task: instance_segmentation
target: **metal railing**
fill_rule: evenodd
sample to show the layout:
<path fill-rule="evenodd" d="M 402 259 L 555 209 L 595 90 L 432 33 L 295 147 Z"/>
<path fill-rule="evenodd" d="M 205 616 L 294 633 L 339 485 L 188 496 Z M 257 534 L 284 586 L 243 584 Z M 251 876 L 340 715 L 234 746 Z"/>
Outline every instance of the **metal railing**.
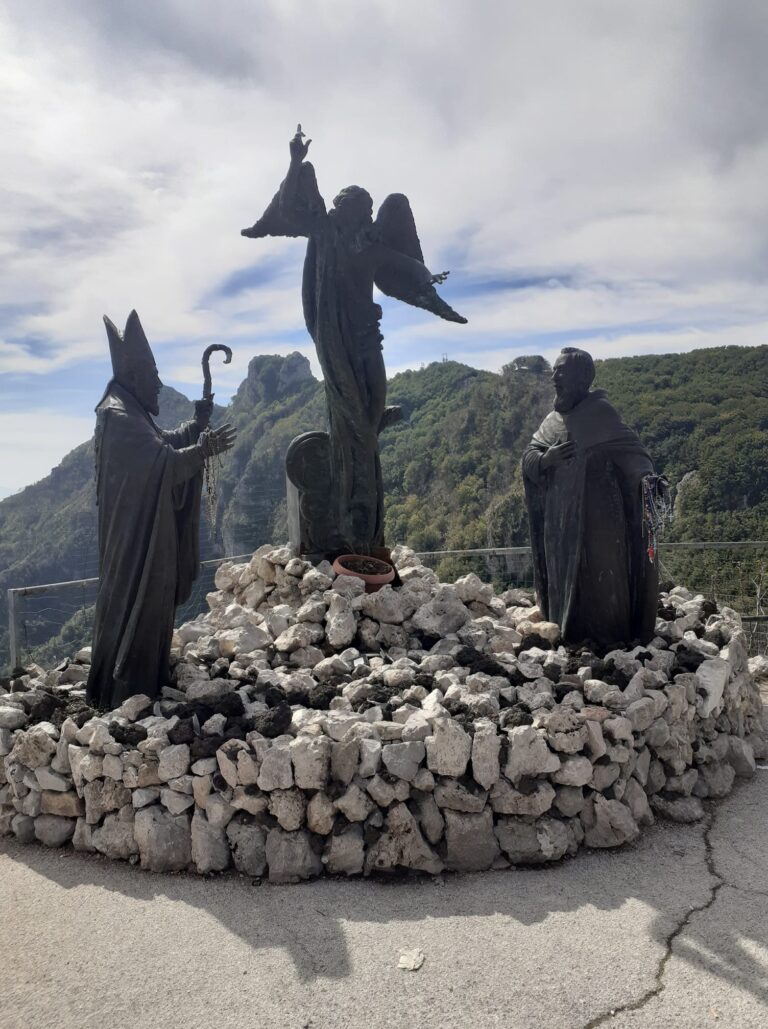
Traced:
<path fill-rule="evenodd" d="M 751 653 L 768 653 L 768 541 L 663 542 L 660 548 L 660 571 L 667 584 L 679 582 L 739 611 L 749 638 Z M 21 666 L 25 658 L 54 665 L 90 638 L 98 577 L 12 588 L 8 590 L 10 670 Z M 530 546 L 516 546 L 416 552 L 420 559 L 452 579 L 474 570 L 502 590 L 510 586 L 531 587 L 533 582 Z M 754 554 L 763 549 L 765 558 L 750 557 L 747 562 L 734 562 L 728 574 L 720 564 L 712 572 L 702 569 L 687 581 L 675 566 L 675 555 L 726 550 Z M 205 596 L 212 589 L 215 570 L 224 561 L 250 560 L 251 552 L 210 559 L 201 562 L 201 571 L 189 600 L 176 611 L 176 623 L 181 624 L 205 609 Z M 58 607 L 49 602 L 55 596 L 64 596 Z M 47 605 L 35 608 L 34 601 L 42 598 Z"/>
<path fill-rule="evenodd" d="M 79 590 L 82 595 L 78 603 L 68 605 L 72 613 L 67 619 L 59 619 L 64 623 L 68 622 L 80 612 L 83 623 L 91 623 L 99 579 L 93 577 L 82 579 L 8 589 L 9 649 L 9 661 L 11 670 L 20 667 L 22 652 L 31 650 L 22 615 L 22 601 L 27 598 L 42 597 Z M 200 562 L 200 574 L 195 583 L 191 596 L 177 611 L 176 624 L 181 624 L 202 610 L 206 594 L 212 586 L 212 574 L 218 566 L 226 561 L 248 561 L 253 554 L 248 553 L 205 560 Z M 65 613 L 68 608 L 62 607 L 60 612 Z"/>

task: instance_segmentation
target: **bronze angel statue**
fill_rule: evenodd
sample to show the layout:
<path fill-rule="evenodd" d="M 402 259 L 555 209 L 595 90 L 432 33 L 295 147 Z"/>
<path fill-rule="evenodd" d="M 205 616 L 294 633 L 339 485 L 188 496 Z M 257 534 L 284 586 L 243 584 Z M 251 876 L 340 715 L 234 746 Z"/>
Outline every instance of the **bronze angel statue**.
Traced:
<path fill-rule="evenodd" d="M 303 236 L 309 239 L 304 267 L 302 297 L 306 326 L 315 344 L 324 377 L 329 416 L 328 467 L 331 482 L 324 492 L 327 528 L 319 534 L 325 539 L 313 549 L 334 552 L 370 553 L 383 545 L 383 494 L 378 442 L 378 433 L 399 418 L 399 408 L 386 408 L 386 376 L 379 323 L 383 310 L 373 299 L 374 284 L 384 293 L 450 321 L 465 323 L 466 319 L 453 310 L 437 293 L 434 286 L 444 281 L 448 273 L 434 275 L 426 268 L 409 201 L 403 194 L 390 194 L 383 202 L 374 221 L 371 195 L 359 186 L 347 186 L 334 199 L 330 212 L 320 194 L 313 165 L 305 160 L 311 140 L 305 140 L 300 125 L 290 144 L 290 165 L 284 182 L 260 219 L 241 234 L 252 239 L 268 236 Z"/>

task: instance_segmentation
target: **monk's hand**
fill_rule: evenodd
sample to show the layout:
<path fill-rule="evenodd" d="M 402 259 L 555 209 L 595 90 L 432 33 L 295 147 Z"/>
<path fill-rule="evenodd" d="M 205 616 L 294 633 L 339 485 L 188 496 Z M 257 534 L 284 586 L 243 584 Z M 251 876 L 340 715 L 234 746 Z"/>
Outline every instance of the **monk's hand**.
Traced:
<path fill-rule="evenodd" d="M 210 398 L 204 398 L 194 402 L 194 421 L 199 433 L 203 431 L 208 427 L 213 410 L 213 400 Z"/>
<path fill-rule="evenodd" d="M 576 444 L 572 441 L 568 441 L 550 447 L 542 457 L 541 466 L 544 470 L 555 469 L 560 467 L 575 456 L 576 452 Z"/>
<path fill-rule="evenodd" d="M 232 426 L 227 423 L 213 430 L 207 430 L 199 436 L 198 444 L 201 448 L 205 458 L 223 453 L 233 448 L 236 438 L 236 431 Z"/>

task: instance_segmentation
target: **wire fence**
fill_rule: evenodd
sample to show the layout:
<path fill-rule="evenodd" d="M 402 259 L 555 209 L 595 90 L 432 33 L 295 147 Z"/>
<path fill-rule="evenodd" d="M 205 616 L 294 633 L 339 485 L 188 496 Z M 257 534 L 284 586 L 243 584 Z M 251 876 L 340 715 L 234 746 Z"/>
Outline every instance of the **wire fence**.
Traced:
<path fill-rule="evenodd" d="M 681 584 L 716 601 L 721 606 L 730 606 L 742 614 L 751 654 L 768 654 L 768 541 L 742 541 L 709 543 L 666 543 L 661 546 L 660 571 L 662 589 Z M 90 642 L 99 579 L 94 577 L 59 583 L 9 589 L 9 662 L 11 669 L 32 663 L 51 668 Z M 533 573 L 530 547 L 419 552 L 418 557 L 448 583 L 472 571 L 499 590 L 533 587 Z M 214 587 L 215 570 L 224 560 L 248 560 L 252 550 L 241 553 L 204 560 L 189 600 L 176 611 L 176 624 L 182 624 L 207 608 L 206 596 Z"/>
<path fill-rule="evenodd" d="M 678 585 L 685 586 L 695 594 L 702 594 L 722 606 L 731 607 L 741 615 L 751 654 L 768 654 L 768 540 L 661 543 L 659 558 L 660 588 L 667 590 Z M 443 581 L 453 581 L 460 576 L 473 572 L 486 581 L 491 581 L 498 590 L 513 588 L 533 588 L 533 567 L 530 547 L 514 547 L 423 552 L 418 555 L 424 563 L 433 568 Z"/>

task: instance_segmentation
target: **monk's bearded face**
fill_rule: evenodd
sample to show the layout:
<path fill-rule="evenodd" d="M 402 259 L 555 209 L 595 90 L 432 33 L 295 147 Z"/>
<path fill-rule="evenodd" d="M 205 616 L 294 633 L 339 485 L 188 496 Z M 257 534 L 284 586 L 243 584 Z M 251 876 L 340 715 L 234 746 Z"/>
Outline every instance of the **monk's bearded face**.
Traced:
<path fill-rule="evenodd" d="M 560 357 L 555 363 L 552 378 L 556 393 L 554 407 L 555 411 L 562 413 L 569 411 L 582 401 L 589 392 L 590 380 L 576 361 L 567 357 Z"/>

